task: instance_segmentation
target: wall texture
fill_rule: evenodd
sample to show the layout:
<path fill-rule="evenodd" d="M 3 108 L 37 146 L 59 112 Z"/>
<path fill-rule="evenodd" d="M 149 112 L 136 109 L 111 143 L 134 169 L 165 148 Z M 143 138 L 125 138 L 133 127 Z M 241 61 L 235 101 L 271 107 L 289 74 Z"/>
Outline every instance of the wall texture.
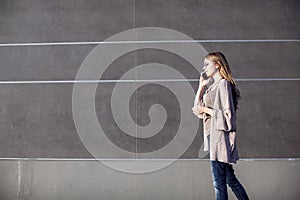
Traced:
<path fill-rule="evenodd" d="M 91 161 L 74 161 L 78 159 L 90 159 L 94 157 L 82 141 L 75 126 L 72 109 L 72 93 L 76 74 L 87 55 L 102 41 L 123 31 L 144 27 L 162 27 L 178 31 L 196 40 L 207 51 L 222 51 L 228 60 L 242 97 L 237 114 L 237 139 L 242 166 L 238 168 L 254 199 L 267 199 L 261 188 L 269 194 L 268 198 L 282 196 L 277 199 L 296 199 L 300 192 L 293 186 L 300 181 L 296 171 L 299 167 L 300 149 L 299 125 L 300 71 L 299 64 L 300 4 L 297 0 L 249 1 L 155 0 L 89 0 L 40 1 L 34 0 L 0 0 L 0 156 L 1 194 L 4 199 L 74 199 L 71 193 L 80 191 L 87 196 L 79 199 L 93 199 L 100 194 L 95 190 L 89 194 L 86 188 L 73 183 L 81 180 L 88 186 L 98 185 L 104 193 L 103 199 L 142 199 L 143 194 L 154 195 L 155 199 L 174 199 L 170 194 L 177 190 L 186 199 L 202 199 L 205 195 L 195 189 L 176 190 L 185 186 L 185 182 L 189 182 L 188 187 L 198 188 L 200 183 L 194 173 L 199 173 L 199 169 L 208 170 L 208 154 L 198 160 L 198 153 L 202 143 L 202 121 L 200 121 L 198 129 L 193 140 L 188 143 L 188 148 L 180 155 L 180 159 L 194 159 L 175 166 L 166 168 L 165 176 L 153 175 L 169 184 L 167 178 L 192 164 L 195 171 L 185 173 L 174 186 L 168 186 L 166 191 L 155 192 L 151 176 L 146 184 L 138 185 L 145 180 L 134 177 L 135 182 L 128 186 L 131 175 L 113 175 L 119 182 L 105 182 L 107 187 L 102 185 L 100 170 L 108 181 L 111 172 L 107 169 L 96 169 Z M 198 84 L 199 72 L 202 67 L 201 58 L 198 66 L 193 66 L 181 57 L 169 52 L 149 48 L 130 52 L 119 57 L 110 65 L 99 79 L 107 81 L 98 84 L 95 97 L 95 110 L 100 124 L 110 142 L 114 145 L 101 151 L 101 158 L 109 159 L 126 158 L 157 158 L 140 154 L 155 151 L 167 145 L 175 136 L 181 123 L 185 124 L 187 135 L 195 124 L 196 119 L 192 112 L 185 118 L 181 118 L 182 110 L 180 103 L 193 107 L 193 97 L 184 88 L 187 84 L 196 92 Z M 135 94 L 128 99 L 119 98 L 126 101 L 129 110 L 128 115 L 116 122 L 110 106 L 114 88 L 118 80 L 129 70 L 133 71 L 132 76 L 124 77 L 129 81 L 117 83 L 120 88 L 133 90 Z M 275 181 L 284 180 L 285 185 L 273 183 L 274 188 L 261 184 L 258 174 L 260 164 L 264 167 L 263 172 L 268 173 Z M 145 83 L 142 76 L 136 67 L 144 64 L 149 64 L 150 73 L 157 76 L 160 80 Z M 163 72 L 156 67 L 151 68 L 151 63 L 160 63 L 178 71 L 183 77 L 168 77 L 168 71 Z M 140 128 L 155 122 L 161 125 L 159 120 L 154 119 L 165 115 L 165 122 L 156 133 Z M 159 84 L 174 78 L 169 87 L 180 88 L 175 96 L 169 88 Z M 132 153 L 134 157 L 113 153 L 112 149 L 116 147 Z M 114 44 L 108 44 L 106 49 L 122 49 L 126 44 L 119 41 Z M 84 169 L 100 177 L 93 182 L 85 177 Z M 125 125 L 134 122 L 136 126 L 127 128 L 133 131 L 128 134 L 117 125 Z M 167 34 L 161 41 L 161 45 L 171 45 L 165 42 L 175 39 Z M 124 196 L 115 196 L 114 187 L 118 188 L 118 192 L 125 188 Z M 88 90 L 91 83 L 82 79 L 81 87 Z M 161 158 L 175 158 L 170 154 L 162 154 Z M 61 173 L 61 177 L 55 177 L 61 172 L 70 168 L 69 174 Z M 183 102 L 178 102 L 177 95 L 186 97 Z M 20 188 L 23 184 L 29 187 L 27 193 Z M 288 175 L 278 173 L 292 168 Z M 64 182 L 60 179 L 64 176 L 72 181 Z M 176 43 L 181 48 L 189 43 Z M 178 143 L 180 148 L 186 145 L 184 141 Z M 160 107 L 150 107 L 156 104 L 162 105 L 165 111 Z M 290 193 L 285 192 L 281 187 L 289 188 Z M 253 159 L 253 162 L 244 162 L 243 159 Z M 54 185 L 64 190 L 53 189 Z M 213 187 L 206 182 L 203 186 Z M 212 193 L 212 187 L 205 194 Z M 56 195 L 47 198 L 50 193 Z M 36 161 L 37 157 L 44 161 Z M 73 158 L 74 162 L 66 161 Z M 81 166 L 80 173 L 77 165 Z M 206 179 L 212 178 L 207 174 Z M 34 174 L 32 180 L 30 173 Z M 82 112 L 87 108 L 82 107 Z"/>

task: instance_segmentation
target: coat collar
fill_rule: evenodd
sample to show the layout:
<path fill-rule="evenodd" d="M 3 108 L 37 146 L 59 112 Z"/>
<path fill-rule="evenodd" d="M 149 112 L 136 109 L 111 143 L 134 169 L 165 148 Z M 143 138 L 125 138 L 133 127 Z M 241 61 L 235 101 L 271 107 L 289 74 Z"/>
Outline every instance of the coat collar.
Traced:
<path fill-rule="evenodd" d="M 218 82 L 224 78 L 221 77 L 215 80 L 214 81 L 209 87 L 208 90 L 209 90 L 216 85 L 217 85 Z"/>

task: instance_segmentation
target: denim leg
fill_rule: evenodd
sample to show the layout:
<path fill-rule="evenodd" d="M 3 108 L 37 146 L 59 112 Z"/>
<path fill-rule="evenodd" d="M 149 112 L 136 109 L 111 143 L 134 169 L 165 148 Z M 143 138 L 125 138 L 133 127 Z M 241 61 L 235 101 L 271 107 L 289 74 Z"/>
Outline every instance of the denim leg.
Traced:
<path fill-rule="evenodd" d="M 234 193 L 238 200 L 249 200 L 249 198 L 244 188 L 235 175 L 234 172 L 233 166 L 230 164 L 229 163 L 226 167 L 226 182 L 231 189 Z"/>
<path fill-rule="evenodd" d="M 211 167 L 213 182 L 215 193 L 216 200 L 228 200 L 227 186 L 226 183 L 226 163 L 224 163 L 217 161 L 212 161 L 211 159 L 210 164 L 211 162 Z"/>

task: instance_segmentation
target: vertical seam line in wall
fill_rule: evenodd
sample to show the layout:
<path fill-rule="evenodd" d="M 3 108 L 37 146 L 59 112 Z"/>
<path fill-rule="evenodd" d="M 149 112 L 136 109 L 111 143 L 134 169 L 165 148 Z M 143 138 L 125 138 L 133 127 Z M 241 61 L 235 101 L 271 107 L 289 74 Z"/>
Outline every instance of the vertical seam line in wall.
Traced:
<path fill-rule="evenodd" d="M 137 130 L 137 100 L 138 92 L 139 91 L 135 91 L 135 120 L 136 120 L 135 127 L 136 131 L 135 146 L 135 159 L 137 159 L 138 152 L 137 151 L 137 146 L 138 142 L 137 140 L 138 136 L 136 135 L 138 135 Z M 133 3 L 134 7 L 133 17 L 134 29 L 135 38 L 134 40 L 135 44 L 135 48 L 137 47 L 136 44 L 136 29 L 135 31 L 136 25 L 136 2 L 137 1 L 133 0 L 135 2 Z M 137 71 L 135 67 L 135 74 L 134 89 L 136 90 L 137 86 L 136 82 L 137 76 Z M 137 51 L 135 51 L 135 60 L 134 58 L 135 62 L 135 66 L 137 65 Z"/>
<path fill-rule="evenodd" d="M 21 191 L 21 162 L 23 161 L 19 160 L 18 159 L 17 165 L 17 169 L 18 167 L 17 172 L 17 174 L 18 178 L 17 176 L 18 180 L 18 193 L 17 191 L 18 197 L 20 195 Z"/>

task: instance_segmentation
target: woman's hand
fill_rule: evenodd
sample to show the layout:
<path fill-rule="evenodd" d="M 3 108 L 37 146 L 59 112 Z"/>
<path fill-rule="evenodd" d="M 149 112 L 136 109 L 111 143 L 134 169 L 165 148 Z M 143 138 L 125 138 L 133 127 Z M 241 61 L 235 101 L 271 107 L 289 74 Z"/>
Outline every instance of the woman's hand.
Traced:
<path fill-rule="evenodd" d="M 193 107 L 192 110 L 194 114 L 195 115 L 199 115 L 203 113 L 204 111 L 205 113 L 205 107 L 202 106 L 198 104 L 198 105 Z"/>
<path fill-rule="evenodd" d="M 192 108 L 193 112 L 195 115 L 199 115 L 203 113 L 206 113 L 212 116 L 214 111 L 213 109 L 206 107 L 202 106 L 198 104 L 198 106 L 195 106 Z"/>

